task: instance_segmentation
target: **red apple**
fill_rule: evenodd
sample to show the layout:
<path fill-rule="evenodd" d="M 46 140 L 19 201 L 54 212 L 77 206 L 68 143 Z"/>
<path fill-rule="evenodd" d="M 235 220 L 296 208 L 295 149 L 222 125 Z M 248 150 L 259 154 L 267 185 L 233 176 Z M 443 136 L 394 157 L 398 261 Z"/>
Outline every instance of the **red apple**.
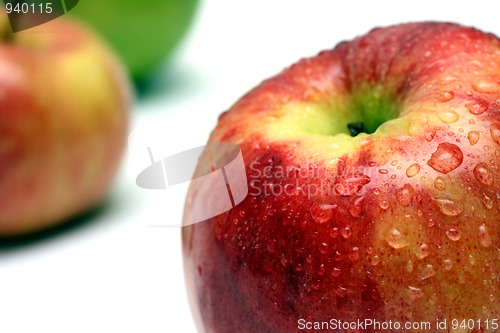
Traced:
<path fill-rule="evenodd" d="M 245 163 L 249 194 L 243 202 L 227 212 L 202 222 L 184 227 L 182 231 L 185 271 L 191 305 L 199 332 L 292 332 L 309 330 L 347 332 L 500 332 L 500 40 L 491 34 L 453 24 L 425 22 L 399 25 L 377 29 L 309 59 L 302 60 L 254 89 L 222 115 L 209 141 L 227 141 L 240 145 Z M 215 197 L 199 195 L 207 192 L 193 182 L 186 201 L 185 217 L 214 203 Z M 200 164 L 197 174 L 209 172 Z"/>
<path fill-rule="evenodd" d="M 1 11 L 0 16 L 0 236 L 8 236 L 37 231 L 57 224 L 86 210 L 100 202 L 107 191 L 119 164 L 125 146 L 131 98 L 131 87 L 123 68 L 110 51 L 96 36 L 80 26 L 62 19 L 58 19 L 32 29 L 12 34 L 5 13 Z"/>

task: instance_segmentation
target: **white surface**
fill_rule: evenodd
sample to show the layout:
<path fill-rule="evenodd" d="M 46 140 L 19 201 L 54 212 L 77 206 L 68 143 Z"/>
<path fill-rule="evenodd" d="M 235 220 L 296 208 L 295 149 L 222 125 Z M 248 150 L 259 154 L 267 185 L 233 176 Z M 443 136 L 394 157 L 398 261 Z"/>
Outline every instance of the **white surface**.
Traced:
<path fill-rule="evenodd" d="M 493 1 L 466 2 L 444 1 L 398 2 L 392 1 L 246 1 L 215 0 L 201 3 L 195 24 L 157 86 L 137 103 L 129 149 L 112 195 L 110 207 L 92 221 L 45 239 L 9 249 L 0 249 L 0 332 L 12 333 L 147 332 L 195 332 L 187 303 L 182 271 L 180 229 L 155 227 L 154 224 L 174 224 L 180 222 L 186 186 L 160 192 L 143 190 L 135 186 L 135 176 L 150 163 L 146 147 L 151 146 L 157 159 L 204 144 L 221 111 L 228 108 L 244 93 L 264 79 L 304 56 L 311 56 L 344 40 L 364 33 L 375 26 L 418 20 L 444 20 L 457 22 L 500 34 L 500 25 Z"/>

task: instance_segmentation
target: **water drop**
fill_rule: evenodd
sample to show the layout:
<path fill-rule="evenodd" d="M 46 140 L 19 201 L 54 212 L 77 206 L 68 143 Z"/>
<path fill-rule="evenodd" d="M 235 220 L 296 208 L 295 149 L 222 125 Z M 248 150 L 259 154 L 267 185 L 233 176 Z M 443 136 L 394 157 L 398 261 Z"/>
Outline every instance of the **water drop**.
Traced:
<path fill-rule="evenodd" d="M 468 103 L 465 105 L 468 110 L 469 110 L 470 113 L 475 115 L 479 115 L 485 112 L 488 108 L 488 103 L 484 101 L 477 101 L 475 102 Z"/>
<path fill-rule="evenodd" d="M 429 264 L 419 273 L 418 278 L 418 279 L 422 281 L 427 279 L 435 275 L 435 271 L 432 265 L 430 264 Z"/>
<path fill-rule="evenodd" d="M 468 138 L 469 142 L 471 145 L 475 145 L 479 140 L 480 136 L 480 133 L 476 131 L 470 131 L 468 134 Z"/>
<path fill-rule="evenodd" d="M 490 132 L 492 140 L 497 144 L 500 145 L 500 128 L 496 127 L 494 127 L 490 129 Z"/>
<path fill-rule="evenodd" d="M 454 144 L 449 143 L 445 142 L 438 145 L 437 150 L 433 153 L 431 157 L 427 163 L 430 167 L 439 172 L 446 174 L 457 168 L 462 164 L 463 160 L 463 153 L 459 147 Z"/>
<path fill-rule="evenodd" d="M 414 163 L 407 168 L 406 173 L 407 177 L 411 178 L 412 177 L 416 176 L 420 171 L 421 168 L 419 164 L 418 163 Z"/>
<path fill-rule="evenodd" d="M 322 263 L 318 269 L 318 275 L 323 276 L 325 272 L 325 268 L 326 269 L 324 264 L 323 265 Z"/>
<path fill-rule="evenodd" d="M 379 205 L 381 209 L 386 210 L 389 208 L 389 202 L 387 200 L 383 200 L 379 202 Z"/>
<path fill-rule="evenodd" d="M 422 290 L 419 288 L 411 286 L 409 286 L 407 290 L 407 293 L 410 299 L 410 300 L 415 301 L 423 297 L 424 294 Z"/>
<path fill-rule="evenodd" d="M 457 121 L 459 118 L 459 116 L 455 111 L 451 110 L 443 110 L 439 112 L 438 113 L 438 118 L 443 122 L 447 124 L 453 123 Z"/>
<path fill-rule="evenodd" d="M 442 102 L 447 102 L 453 99 L 454 97 L 454 93 L 450 91 L 443 91 L 445 92 L 441 92 L 438 96 L 438 100 Z"/>
<path fill-rule="evenodd" d="M 303 267 L 300 263 L 296 265 L 295 268 L 296 271 L 299 272 L 303 270 Z"/>
<path fill-rule="evenodd" d="M 275 253 L 275 244 L 276 244 L 274 240 L 272 240 L 268 243 L 268 247 L 267 247 L 269 252 L 272 254 L 273 253 Z"/>
<path fill-rule="evenodd" d="M 485 225 L 484 224 L 479 227 L 479 242 L 481 246 L 486 247 L 490 247 L 492 244 L 492 240 L 489 233 L 488 232 Z"/>
<path fill-rule="evenodd" d="M 464 207 L 462 203 L 446 198 L 439 198 L 435 200 L 440 210 L 444 215 L 449 216 L 456 216 L 460 215 L 463 211 Z"/>
<path fill-rule="evenodd" d="M 330 229 L 329 234 L 331 238 L 337 238 L 339 234 L 339 231 L 337 227 L 332 227 L 334 228 Z"/>
<path fill-rule="evenodd" d="M 408 242 L 405 236 L 401 234 L 401 233 L 398 229 L 394 228 L 386 235 L 386 240 L 389 245 L 393 248 L 396 249 L 400 249 L 405 247 L 408 246 Z"/>
<path fill-rule="evenodd" d="M 446 190 L 447 185 L 445 180 L 441 177 L 437 177 L 434 182 L 434 187 L 439 190 L 443 190 L 442 191 Z"/>
<path fill-rule="evenodd" d="M 321 243 L 319 247 L 319 251 L 323 254 L 326 254 L 328 251 L 328 244 L 323 242 L 324 243 Z"/>
<path fill-rule="evenodd" d="M 473 82 L 472 84 L 472 88 L 476 91 L 480 93 L 492 93 L 498 90 L 497 83 L 493 81 L 488 81 L 480 80 L 482 81 Z"/>
<path fill-rule="evenodd" d="M 450 270 L 452 268 L 453 264 L 452 260 L 450 259 L 444 259 L 442 262 L 443 268 L 446 270 Z"/>
<path fill-rule="evenodd" d="M 406 269 L 409 273 L 413 272 L 413 268 L 414 268 L 413 262 L 412 260 L 408 260 L 406 265 Z"/>
<path fill-rule="evenodd" d="M 362 187 L 369 183 L 371 180 L 371 178 L 361 173 L 358 173 L 354 175 L 350 175 L 343 177 L 341 177 L 335 185 L 334 188 L 337 194 L 344 196 L 350 196 L 360 191 Z"/>
<path fill-rule="evenodd" d="M 380 263 L 380 259 L 379 256 L 376 255 L 372 257 L 370 261 L 371 265 L 376 266 Z"/>
<path fill-rule="evenodd" d="M 381 190 L 378 188 L 374 188 L 372 191 L 373 194 L 378 196 L 379 195 L 381 194 Z"/>
<path fill-rule="evenodd" d="M 419 248 L 416 253 L 417 258 L 419 259 L 423 259 L 427 257 L 430 253 L 430 250 L 428 245 L 424 243 Z"/>
<path fill-rule="evenodd" d="M 341 297 L 342 298 L 346 297 L 347 293 L 347 289 L 341 286 L 339 286 L 336 288 L 336 292 L 337 296 Z"/>
<path fill-rule="evenodd" d="M 359 260 L 360 255 L 359 254 L 359 248 L 357 247 L 353 247 L 350 252 L 349 254 L 349 258 L 351 261 L 355 261 Z"/>
<path fill-rule="evenodd" d="M 341 270 L 340 268 L 334 267 L 331 272 L 332 277 L 337 277 L 341 275 Z"/>
<path fill-rule="evenodd" d="M 343 228 L 341 234 L 342 232 L 342 236 L 345 240 L 346 239 L 350 238 L 352 234 L 352 230 L 351 229 L 349 226 L 345 226 L 347 227 Z"/>
<path fill-rule="evenodd" d="M 484 185 L 489 186 L 493 185 L 493 175 L 488 165 L 483 162 L 477 164 L 473 171 L 474 174 L 477 180 Z"/>
<path fill-rule="evenodd" d="M 325 223 L 331 220 L 333 216 L 334 212 L 334 206 L 325 204 L 317 204 L 315 203 L 311 205 L 310 209 L 310 213 L 313 219 L 316 223 L 321 224 Z"/>
<path fill-rule="evenodd" d="M 431 142 L 435 136 L 436 134 L 436 130 L 430 130 L 432 131 L 427 131 L 425 134 L 425 138 L 427 142 Z"/>
<path fill-rule="evenodd" d="M 280 261 L 282 265 L 282 266 L 286 268 L 288 263 L 288 261 L 285 256 L 282 256 L 280 260 Z"/>
<path fill-rule="evenodd" d="M 381 169 L 380 168 L 379 173 L 383 174 L 387 174 L 388 172 L 388 170 L 386 169 Z"/>
<path fill-rule="evenodd" d="M 396 191 L 396 197 L 401 205 L 405 207 L 409 206 L 412 202 L 414 193 L 413 188 L 410 184 L 405 184 L 403 187 Z"/>
<path fill-rule="evenodd" d="M 493 201 L 487 194 L 483 193 L 483 203 L 487 209 L 492 209 L 494 204 Z"/>
<path fill-rule="evenodd" d="M 445 233 L 448 238 L 453 241 L 456 241 L 460 240 L 461 236 L 461 232 L 458 229 L 454 228 L 449 228 Z"/>
<path fill-rule="evenodd" d="M 362 210 L 362 204 L 361 204 L 364 198 L 363 197 L 359 197 L 349 206 L 348 210 L 351 216 L 355 218 L 359 218 L 361 216 Z"/>

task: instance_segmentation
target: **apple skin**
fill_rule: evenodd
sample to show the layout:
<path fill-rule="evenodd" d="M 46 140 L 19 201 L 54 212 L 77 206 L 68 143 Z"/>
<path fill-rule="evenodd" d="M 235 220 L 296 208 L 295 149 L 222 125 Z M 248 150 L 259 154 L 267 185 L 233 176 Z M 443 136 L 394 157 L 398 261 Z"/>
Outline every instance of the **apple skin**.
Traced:
<path fill-rule="evenodd" d="M 97 3 L 90 1 L 81 1 L 69 14 L 80 19 L 89 24 L 104 36 L 122 58 L 133 78 L 139 82 L 145 80 L 165 59 L 173 50 L 187 30 L 194 16 L 198 0 L 152 0 L 145 2 L 130 0 L 110 0 Z"/>
<path fill-rule="evenodd" d="M 250 193 L 243 202 L 227 212 L 200 223 L 184 226 L 182 232 L 185 277 L 191 306 L 199 332 L 300 332 L 299 319 L 312 323 L 336 319 L 348 322 L 367 319 L 383 322 L 431 322 L 431 330 L 414 329 L 377 330 L 372 327 L 359 328 L 359 332 L 441 332 L 435 326 L 436 320 L 447 320 L 449 330 L 452 319 L 481 319 L 483 332 L 498 332 L 497 328 L 485 326 L 485 320 L 499 320 L 500 310 L 500 40 L 493 35 L 450 23 L 421 22 L 375 29 L 365 35 L 297 63 L 252 90 L 221 116 L 209 140 L 234 142 L 242 149 Z M 216 199 L 199 194 L 207 193 L 199 183 L 192 183 L 185 205 L 185 218 Z M 350 137 L 347 124 L 362 121 L 369 132 Z M 354 330 L 334 329 L 335 332 L 358 332 Z M 207 172 L 201 164 L 196 174 Z"/>
<path fill-rule="evenodd" d="M 102 201 L 109 188 L 119 165 L 125 147 L 132 96 L 131 84 L 122 65 L 107 46 L 94 35 L 78 24 L 59 18 L 38 27 L 10 35 L 4 30 L 0 32 L 0 125 L 0 236 L 12 236 L 34 232 L 53 226 L 87 210 Z M 8 28 L 6 16 L 4 12 L 0 16 L 0 30 Z"/>

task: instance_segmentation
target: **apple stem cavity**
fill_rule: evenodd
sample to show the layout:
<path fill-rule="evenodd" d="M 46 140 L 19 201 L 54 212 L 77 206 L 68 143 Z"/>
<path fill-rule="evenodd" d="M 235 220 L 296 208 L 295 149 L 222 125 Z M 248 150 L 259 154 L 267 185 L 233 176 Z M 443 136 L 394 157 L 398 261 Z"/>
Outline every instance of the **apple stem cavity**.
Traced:
<path fill-rule="evenodd" d="M 351 136 L 354 137 L 361 133 L 366 133 L 365 129 L 364 128 L 364 124 L 361 122 L 355 122 L 347 124 L 347 127 Z"/>
<path fill-rule="evenodd" d="M 375 86 L 375 87 L 367 85 L 367 86 L 358 87 L 354 91 L 352 108 L 353 108 L 356 120 L 347 124 L 347 128 L 351 136 L 354 137 L 359 134 L 362 133 L 372 134 L 385 122 L 399 117 L 400 109 L 397 103 L 395 103 L 395 98 L 380 86 Z"/>

